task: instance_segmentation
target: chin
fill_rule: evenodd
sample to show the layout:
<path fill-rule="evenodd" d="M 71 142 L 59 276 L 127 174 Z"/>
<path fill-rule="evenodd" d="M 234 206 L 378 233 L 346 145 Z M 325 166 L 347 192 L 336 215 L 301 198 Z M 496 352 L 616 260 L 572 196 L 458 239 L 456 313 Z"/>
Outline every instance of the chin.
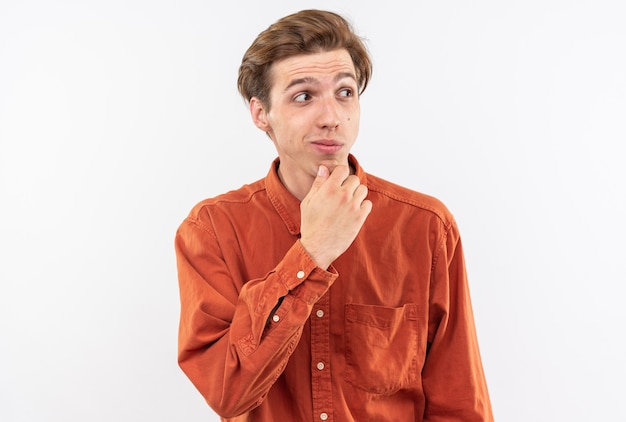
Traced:
<path fill-rule="evenodd" d="M 336 157 L 331 158 L 329 157 L 328 159 L 324 159 L 319 161 L 318 165 L 323 165 L 327 167 L 330 171 L 331 172 L 339 165 L 345 164 L 346 165 L 348 164 L 348 160 L 347 157 L 335 158 Z"/>

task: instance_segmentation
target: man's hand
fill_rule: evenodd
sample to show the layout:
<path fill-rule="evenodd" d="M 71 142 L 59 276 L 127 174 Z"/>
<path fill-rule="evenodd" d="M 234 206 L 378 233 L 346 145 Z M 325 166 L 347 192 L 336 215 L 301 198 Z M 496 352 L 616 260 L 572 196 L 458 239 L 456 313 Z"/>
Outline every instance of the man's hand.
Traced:
<path fill-rule="evenodd" d="M 328 168 L 322 165 L 318 169 L 318 174 L 309 192 L 301 203 L 301 241 L 302 245 L 319 267 L 326 270 L 334 260 L 338 258 L 349 247 L 356 237 L 372 208 L 372 202 L 365 199 L 368 192 L 366 186 L 361 184 L 357 176 L 351 175 L 348 165 L 339 165 L 329 174 Z"/>

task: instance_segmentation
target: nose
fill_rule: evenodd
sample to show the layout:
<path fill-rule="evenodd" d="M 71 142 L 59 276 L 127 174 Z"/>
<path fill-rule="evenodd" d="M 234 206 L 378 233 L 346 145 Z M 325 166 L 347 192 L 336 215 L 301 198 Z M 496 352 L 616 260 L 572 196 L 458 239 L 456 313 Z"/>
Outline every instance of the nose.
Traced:
<path fill-rule="evenodd" d="M 335 129 L 339 126 L 340 122 L 340 118 L 339 107 L 335 98 L 325 98 L 321 100 L 320 109 L 318 120 L 318 123 L 321 128 L 328 129 Z"/>

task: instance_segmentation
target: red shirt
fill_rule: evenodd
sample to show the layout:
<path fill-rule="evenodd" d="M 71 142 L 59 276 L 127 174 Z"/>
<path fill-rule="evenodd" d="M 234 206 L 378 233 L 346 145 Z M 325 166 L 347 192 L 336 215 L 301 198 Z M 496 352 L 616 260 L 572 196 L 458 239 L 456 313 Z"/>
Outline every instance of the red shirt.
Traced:
<path fill-rule="evenodd" d="M 227 421 L 269 421 L 292 422 L 317 421 L 463 421 L 493 421 L 491 407 L 478 347 L 459 232 L 451 214 L 440 201 L 365 173 L 352 155 L 349 159 L 362 183 L 368 187 L 373 209 L 354 242 L 326 271 L 316 266 L 299 242 L 300 215 L 299 202 L 279 181 L 276 159 L 266 178 L 234 191 L 198 203 L 180 226 L 175 237 L 181 302 L 179 338 L 179 365 L 217 414 Z"/>

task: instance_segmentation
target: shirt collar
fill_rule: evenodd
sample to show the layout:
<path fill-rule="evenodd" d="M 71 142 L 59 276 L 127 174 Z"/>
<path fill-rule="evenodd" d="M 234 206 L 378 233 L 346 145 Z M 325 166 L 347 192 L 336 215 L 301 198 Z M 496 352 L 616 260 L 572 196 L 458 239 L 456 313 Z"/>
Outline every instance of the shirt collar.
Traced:
<path fill-rule="evenodd" d="M 280 180 L 278 174 L 279 158 L 275 158 L 265 179 L 265 185 L 269 199 L 273 206 L 284 222 L 287 228 L 292 235 L 298 235 L 300 232 L 300 222 L 301 218 L 300 211 L 300 201 L 287 190 Z M 366 174 L 353 155 L 349 154 L 348 160 L 351 166 L 355 169 L 355 173 L 359 178 L 362 184 L 367 184 Z"/>

